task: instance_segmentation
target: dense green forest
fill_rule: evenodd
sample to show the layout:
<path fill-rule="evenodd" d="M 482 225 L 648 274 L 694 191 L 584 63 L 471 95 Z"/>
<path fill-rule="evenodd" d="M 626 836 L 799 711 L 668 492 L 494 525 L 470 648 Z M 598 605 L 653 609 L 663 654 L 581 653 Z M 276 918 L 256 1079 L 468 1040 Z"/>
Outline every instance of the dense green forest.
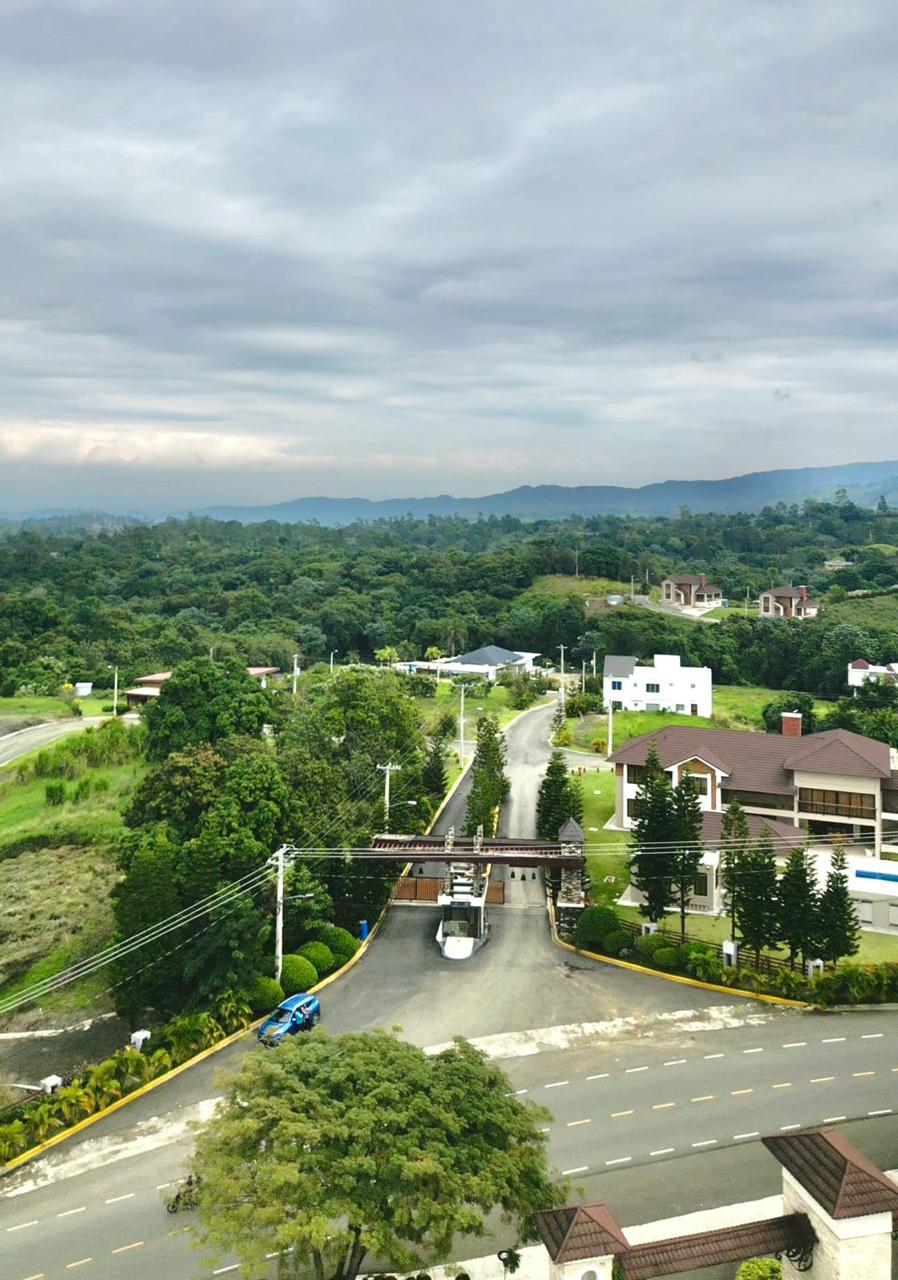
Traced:
<path fill-rule="evenodd" d="M 888 591 L 898 580 L 897 523 L 847 501 L 765 509 L 757 515 L 697 515 L 684 510 L 675 518 L 602 517 L 526 523 L 513 517 L 409 519 L 330 529 L 309 525 L 256 525 L 190 520 L 90 532 L 43 533 L 32 527 L 0 537 L 0 695 L 53 693 L 66 680 L 85 679 L 108 688 L 111 664 L 117 664 L 125 681 L 212 650 L 216 657 L 289 668 L 298 649 L 305 665 L 337 653 L 339 661 L 368 660 L 386 645 L 411 658 L 434 646 L 447 653 L 491 642 L 553 656 L 560 642 L 572 646 L 573 660 L 614 650 L 648 657 L 657 648 L 674 648 L 691 660 L 711 664 L 719 681 L 804 689 L 833 697 L 844 684 L 844 663 L 855 657 L 893 660 L 898 648 L 898 597 L 880 596 L 876 626 L 863 628 L 851 620 L 850 590 Z M 575 582 L 569 595 L 539 591 L 544 575 L 579 575 L 654 584 L 676 570 L 708 573 L 735 602 L 778 580 L 804 582 L 833 606 L 815 623 L 788 624 L 733 617 L 719 626 L 699 625 L 633 608 L 591 616 Z M 853 564 L 834 574 L 823 569 L 826 558 L 844 554 Z"/>

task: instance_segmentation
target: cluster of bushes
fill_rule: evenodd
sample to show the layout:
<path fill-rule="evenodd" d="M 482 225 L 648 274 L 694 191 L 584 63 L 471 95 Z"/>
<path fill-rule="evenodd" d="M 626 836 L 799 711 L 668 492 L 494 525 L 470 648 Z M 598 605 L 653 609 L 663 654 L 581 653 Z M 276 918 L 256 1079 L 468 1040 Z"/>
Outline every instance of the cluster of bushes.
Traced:
<path fill-rule="evenodd" d="M 343 966 L 359 948 L 359 943 L 348 930 L 332 925 L 322 925 L 316 930 L 317 938 L 300 946 L 298 953 L 284 955 L 280 983 L 269 976 L 259 975 L 246 995 L 253 1013 L 261 1014 L 275 1007 L 288 995 L 306 991 L 315 985 L 322 979 Z"/>
<path fill-rule="evenodd" d="M 16 776 L 19 782 L 27 783 L 36 779 L 67 780 L 71 781 L 83 778 L 87 770 L 130 763 L 144 754 L 146 733 L 141 726 L 129 727 L 121 721 L 110 721 L 97 728 L 91 727 L 64 739 L 52 747 L 42 750 L 19 766 Z"/>
<path fill-rule="evenodd" d="M 182 1014 L 153 1033 L 152 1042 L 158 1046 L 152 1053 L 145 1054 L 130 1047 L 124 1048 L 105 1061 L 88 1067 L 64 1083 L 57 1092 L 8 1111 L 9 1120 L 0 1125 L 0 1162 L 5 1162 L 45 1141 L 54 1134 L 103 1109 L 112 1103 L 214 1044 L 226 1035 L 247 1025 L 252 1012 L 248 1003 L 238 993 L 226 992 L 221 995 L 214 1010 Z"/>
<path fill-rule="evenodd" d="M 724 966 L 716 947 L 697 941 L 679 943 L 664 932 L 642 936 L 634 935 L 611 906 L 592 906 L 582 912 L 576 928 L 575 941 L 578 948 L 598 951 L 605 955 L 626 959 L 664 971 L 694 977 L 700 981 L 754 993 L 802 1000 L 826 1006 L 860 1004 L 878 1004 L 898 1001 L 898 962 L 867 965 L 845 963 L 811 980 L 800 971 L 783 968 L 773 973 L 762 973 L 750 966 Z"/>
<path fill-rule="evenodd" d="M 79 779 L 71 789 L 67 789 L 64 779 L 55 779 L 47 783 L 45 787 L 45 803 L 49 806 L 61 806 L 67 801 L 76 804 L 84 802 L 92 795 L 99 795 L 109 791 L 109 780 L 101 777 L 92 778 L 86 776 Z"/>

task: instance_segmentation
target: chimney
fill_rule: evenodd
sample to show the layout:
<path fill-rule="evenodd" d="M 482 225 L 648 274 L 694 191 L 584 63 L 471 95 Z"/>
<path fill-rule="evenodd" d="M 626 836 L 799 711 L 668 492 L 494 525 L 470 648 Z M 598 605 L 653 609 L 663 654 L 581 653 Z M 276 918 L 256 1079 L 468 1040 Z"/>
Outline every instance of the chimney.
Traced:
<path fill-rule="evenodd" d="M 806 599 L 808 594 L 806 585 L 799 585 L 797 589 L 802 600 Z"/>
<path fill-rule="evenodd" d="M 795 711 L 792 712 L 783 712 L 781 715 L 781 732 L 784 737 L 802 737 L 802 713 Z"/>

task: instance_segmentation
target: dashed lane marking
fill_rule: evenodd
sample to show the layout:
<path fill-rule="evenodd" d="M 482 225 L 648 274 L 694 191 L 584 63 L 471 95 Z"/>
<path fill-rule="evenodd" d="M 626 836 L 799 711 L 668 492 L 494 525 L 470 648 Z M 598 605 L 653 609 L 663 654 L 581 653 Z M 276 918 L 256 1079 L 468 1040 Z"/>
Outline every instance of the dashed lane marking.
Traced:
<path fill-rule="evenodd" d="M 676 1106 L 676 1102 L 667 1102 L 659 1104 L 653 1104 L 652 1110 L 656 1110 L 667 1109 L 672 1108 Z"/>
<path fill-rule="evenodd" d="M 609 1078 L 610 1073 L 606 1072 L 605 1073 L 601 1073 L 587 1076 L 586 1079 L 589 1081 Z"/>
<path fill-rule="evenodd" d="M 30 1221 L 22 1223 L 6 1228 L 6 1232 L 13 1232 L 33 1226 L 38 1224 L 39 1220 L 30 1220 Z"/>
<path fill-rule="evenodd" d="M 669 1148 L 661 1149 L 650 1152 L 650 1156 L 659 1156 L 673 1153 L 675 1150 L 674 1146 Z"/>
<path fill-rule="evenodd" d="M 872 1117 L 877 1116 L 891 1114 L 893 1110 L 890 1108 L 885 1108 L 883 1109 L 868 1111 L 868 1116 Z"/>
<path fill-rule="evenodd" d="M 584 1118 L 586 1119 L 575 1120 L 577 1121 L 567 1122 L 567 1127 L 576 1127 L 592 1123 L 591 1118 Z"/>
<path fill-rule="evenodd" d="M 845 1042 L 847 1038 L 844 1036 L 839 1037 L 835 1037 L 827 1038 L 822 1039 L 821 1043 L 834 1043 Z"/>
<path fill-rule="evenodd" d="M 625 1074 L 629 1074 L 636 1073 L 648 1070 L 648 1066 L 641 1066 L 637 1067 L 629 1068 L 625 1070 Z"/>
<path fill-rule="evenodd" d="M 796 1123 L 780 1126 L 780 1131 L 785 1132 L 801 1128 L 801 1124 Z"/>
<path fill-rule="evenodd" d="M 873 1076 L 875 1072 L 871 1070 L 870 1071 L 858 1072 L 852 1073 L 853 1078 L 860 1078 Z"/>
<path fill-rule="evenodd" d="M 787 1088 L 792 1087 L 792 1082 L 781 1082 L 770 1086 L 774 1089 L 783 1089 Z"/>
<path fill-rule="evenodd" d="M 807 1047 L 807 1042 L 789 1042 L 782 1045 L 783 1049 L 790 1049 L 798 1047 Z"/>
<path fill-rule="evenodd" d="M 711 1139 L 698 1142 L 695 1142 L 691 1144 L 693 1148 L 701 1148 L 717 1144 L 718 1139 Z"/>
<path fill-rule="evenodd" d="M 110 1198 L 105 1201 L 106 1204 L 113 1204 L 134 1197 L 135 1193 L 126 1193 L 115 1197 Z"/>
<path fill-rule="evenodd" d="M 883 1038 L 884 1033 L 870 1033 L 866 1034 L 862 1034 L 861 1038 L 865 1040 L 875 1039 L 879 1038 Z"/>
<path fill-rule="evenodd" d="M 751 1094 L 754 1092 L 754 1088 L 745 1088 L 731 1091 L 731 1096 L 739 1096 Z"/>
<path fill-rule="evenodd" d="M 763 1047 L 758 1047 L 756 1048 L 744 1049 L 742 1054 L 753 1054 L 760 1053 L 764 1051 Z"/>
<path fill-rule="evenodd" d="M 833 1117 L 825 1118 L 822 1123 L 826 1124 L 842 1122 L 846 1121 L 847 1117 L 843 1115 Z"/>
<path fill-rule="evenodd" d="M 214 1275 L 219 1275 L 228 1273 L 235 1270 L 239 1269 L 240 1264 L 231 1264 L 231 1265 L 215 1270 L 211 1273 Z"/>
<path fill-rule="evenodd" d="M 44 1280 L 45 1273 L 37 1273 L 29 1277 L 25 1278 L 25 1280 Z"/>
<path fill-rule="evenodd" d="M 544 1087 L 547 1089 L 562 1087 L 569 1084 L 569 1080 L 564 1080 L 546 1084 Z"/>
<path fill-rule="evenodd" d="M 809 1083 L 813 1084 L 833 1081 L 836 1078 L 833 1076 L 828 1076 L 824 1077 L 818 1077 L 810 1079 Z"/>
<path fill-rule="evenodd" d="M 93 1262 L 93 1257 L 88 1257 L 67 1264 L 67 1269 L 73 1269 L 87 1264 Z"/>
<path fill-rule="evenodd" d="M 82 1206 L 80 1207 L 61 1212 L 56 1214 L 57 1218 L 62 1218 L 86 1211 L 86 1206 Z"/>
<path fill-rule="evenodd" d="M 635 1112 L 631 1109 L 610 1113 L 610 1118 L 616 1118 L 628 1116 L 633 1114 Z"/>
<path fill-rule="evenodd" d="M 714 1099 L 715 1095 L 704 1095 L 691 1098 L 691 1102 L 695 1103 L 699 1103 L 708 1101 Z"/>
<path fill-rule="evenodd" d="M 134 1242 L 129 1244 L 112 1250 L 113 1255 L 122 1253 L 143 1247 L 144 1243 L 143 1240 L 138 1242 Z"/>
<path fill-rule="evenodd" d="M 722 1053 L 718 1053 L 708 1054 L 704 1055 L 704 1060 L 722 1059 L 725 1055 L 721 1052 Z"/>
<path fill-rule="evenodd" d="M 663 1063 L 664 1067 L 670 1067 L 678 1065 L 682 1065 L 686 1064 L 687 1060 L 685 1059 L 680 1059 L 676 1060 L 670 1060 Z"/>
<path fill-rule="evenodd" d="M 605 1162 L 606 1167 L 627 1163 L 632 1161 L 632 1157 L 630 1156 L 609 1160 Z"/>
<path fill-rule="evenodd" d="M 160 1190 L 165 1189 L 172 1185 L 170 1181 L 162 1184 L 157 1184 L 155 1189 Z"/>
<path fill-rule="evenodd" d="M 753 1131 L 749 1132 L 734 1135 L 733 1140 L 736 1141 L 755 1138 L 760 1136 L 759 1131 Z"/>
<path fill-rule="evenodd" d="M 563 1176 L 568 1176 L 588 1171 L 589 1166 L 581 1166 L 561 1171 Z"/>

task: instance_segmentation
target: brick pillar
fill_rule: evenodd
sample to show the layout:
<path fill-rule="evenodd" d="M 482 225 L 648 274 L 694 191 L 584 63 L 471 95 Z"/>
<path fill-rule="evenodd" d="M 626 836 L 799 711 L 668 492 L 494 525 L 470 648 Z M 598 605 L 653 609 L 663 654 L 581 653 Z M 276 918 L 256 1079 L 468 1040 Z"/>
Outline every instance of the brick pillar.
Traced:
<path fill-rule="evenodd" d="M 811 1268 L 802 1272 L 786 1258 L 782 1259 L 783 1280 L 891 1280 L 891 1244 L 892 1216 L 889 1211 L 860 1217 L 833 1219 L 811 1195 L 784 1168 L 783 1173 L 783 1206 L 785 1215 L 796 1212 L 806 1213 L 817 1237 Z"/>

